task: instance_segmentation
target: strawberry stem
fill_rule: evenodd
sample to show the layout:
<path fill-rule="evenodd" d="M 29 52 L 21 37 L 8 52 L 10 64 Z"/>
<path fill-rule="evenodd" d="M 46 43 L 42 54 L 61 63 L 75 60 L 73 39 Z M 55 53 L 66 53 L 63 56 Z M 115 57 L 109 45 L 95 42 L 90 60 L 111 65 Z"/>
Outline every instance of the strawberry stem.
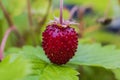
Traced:
<path fill-rule="evenodd" d="M 5 47 L 6 42 L 9 35 L 14 29 L 15 31 L 15 27 L 13 26 L 11 27 L 9 27 L 5 33 L 4 37 L 3 37 L 0 47 L 0 62 L 4 57 L 4 55 L 3 55 Z"/>
<path fill-rule="evenodd" d="M 63 0 L 60 0 L 60 24 L 63 24 Z"/>
<path fill-rule="evenodd" d="M 5 7 L 2 2 L 2 0 L 0 0 L 0 7 L 3 13 L 5 18 L 6 18 L 7 24 L 8 22 L 9 27 L 13 27 L 14 26 L 15 28 L 15 25 L 11 17 L 7 11 Z M 16 29 L 14 32 L 17 37 L 19 38 L 19 42 L 21 42 L 20 46 L 22 46 L 24 42 L 22 37 L 18 30 Z"/>

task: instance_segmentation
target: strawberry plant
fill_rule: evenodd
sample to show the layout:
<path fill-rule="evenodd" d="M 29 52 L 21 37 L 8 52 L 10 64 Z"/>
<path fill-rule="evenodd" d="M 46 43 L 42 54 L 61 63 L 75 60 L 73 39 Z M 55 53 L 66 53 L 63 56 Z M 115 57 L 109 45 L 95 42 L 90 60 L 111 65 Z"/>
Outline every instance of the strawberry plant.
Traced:
<path fill-rule="evenodd" d="M 94 31 L 93 27 L 84 28 L 83 25 L 84 21 L 84 17 L 80 11 L 81 14 L 78 14 L 80 19 L 75 21 L 72 18 L 74 13 L 77 10 L 81 11 L 82 10 L 77 7 L 73 7 L 72 11 L 66 9 L 63 4 L 65 0 L 59 0 L 60 3 L 59 18 L 55 16 L 54 20 L 49 21 L 49 19 L 53 18 L 53 13 L 51 7 L 56 2 L 52 3 L 52 0 L 43 0 L 43 2 L 39 0 L 9 0 L 8 2 L 5 0 L 0 0 L 0 26 L 1 24 L 0 31 L 0 42 L 1 40 L 0 49 L 0 80 L 98 80 L 100 79 L 95 77 L 99 76 L 101 80 L 113 80 L 120 79 L 119 74 L 120 76 L 120 50 L 118 46 L 114 44 L 104 44 L 99 42 L 99 43 L 94 39 L 92 39 L 93 36 L 86 37 L 92 30 Z M 96 0 L 88 0 L 85 2 L 77 0 L 73 3 L 84 3 L 94 1 Z M 95 9 L 99 9 L 101 10 L 100 14 L 101 14 L 103 10 L 103 6 L 97 5 L 97 2 L 95 2 L 95 6 L 100 6 Z M 75 0 L 68 1 L 66 0 L 65 3 L 70 2 Z M 54 13 L 58 15 L 58 10 Z M 97 74 L 96 75 L 95 70 L 98 70 Z M 65 10 L 67 14 L 63 14 L 64 12 Z M 102 76 L 98 74 L 101 72 Z M 96 28 L 95 27 L 95 32 L 97 32 Z M 105 1 L 105 4 L 107 4 L 107 1 Z M 84 14 L 84 10 L 82 7 L 83 12 Z M 98 1 L 98 3 L 101 2 L 102 1 Z M 64 19 L 63 15 L 66 17 Z M 58 5 L 58 1 L 56 1 L 57 3 Z M 69 19 L 65 19 L 68 18 L 69 16 Z M 42 4 L 47 4 L 45 5 Z M 4 31 L 4 36 L 3 34 Z M 96 35 L 98 34 L 93 34 Z"/>

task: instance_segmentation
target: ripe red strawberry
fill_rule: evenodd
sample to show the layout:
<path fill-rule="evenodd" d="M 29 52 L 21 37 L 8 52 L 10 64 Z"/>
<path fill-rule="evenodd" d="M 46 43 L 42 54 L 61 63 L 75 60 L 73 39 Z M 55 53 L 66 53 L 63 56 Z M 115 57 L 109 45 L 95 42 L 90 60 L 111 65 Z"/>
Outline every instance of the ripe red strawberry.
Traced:
<path fill-rule="evenodd" d="M 60 24 L 56 24 L 54 23 L 52 24 L 47 26 L 47 28 L 43 33 L 43 40 L 42 45 L 45 52 L 45 53 L 51 62 L 59 65 L 66 64 L 75 54 L 77 48 L 78 42 L 78 36 L 75 30 L 69 26 L 64 27 L 64 26 Z"/>

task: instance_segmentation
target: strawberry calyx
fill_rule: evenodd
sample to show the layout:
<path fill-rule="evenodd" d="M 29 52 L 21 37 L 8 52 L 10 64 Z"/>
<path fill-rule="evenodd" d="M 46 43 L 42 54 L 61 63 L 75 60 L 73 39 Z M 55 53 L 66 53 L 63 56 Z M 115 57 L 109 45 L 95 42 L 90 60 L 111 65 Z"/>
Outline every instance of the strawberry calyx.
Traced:
<path fill-rule="evenodd" d="M 54 20 L 52 20 L 48 23 L 51 24 L 56 24 L 61 26 L 62 27 L 66 27 L 72 25 L 79 25 L 79 24 L 73 21 L 68 20 L 64 20 L 64 18 L 62 24 L 60 23 L 60 19 L 56 17 L 55 16 Z"/>

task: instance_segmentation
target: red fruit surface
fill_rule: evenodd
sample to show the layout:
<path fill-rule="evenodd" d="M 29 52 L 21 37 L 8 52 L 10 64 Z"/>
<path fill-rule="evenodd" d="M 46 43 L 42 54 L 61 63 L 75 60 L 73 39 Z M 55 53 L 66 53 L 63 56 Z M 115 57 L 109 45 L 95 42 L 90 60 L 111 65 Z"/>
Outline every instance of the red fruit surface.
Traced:
<path fill-rule="evenodd" d="M 49 59 L 52 63 L 60 65 L 65 64 L 74 56 L 77 48 L 78 42 L 78 35 L 74 29 L 68 26 L 66 27 L 64 27 L 60 25 L 54 24 L 50 24 L 52 25 L 48 25 L 47 28 L 43 33 L 43 40 L 42 45 L 45 52 L 45 53 Z"/>

